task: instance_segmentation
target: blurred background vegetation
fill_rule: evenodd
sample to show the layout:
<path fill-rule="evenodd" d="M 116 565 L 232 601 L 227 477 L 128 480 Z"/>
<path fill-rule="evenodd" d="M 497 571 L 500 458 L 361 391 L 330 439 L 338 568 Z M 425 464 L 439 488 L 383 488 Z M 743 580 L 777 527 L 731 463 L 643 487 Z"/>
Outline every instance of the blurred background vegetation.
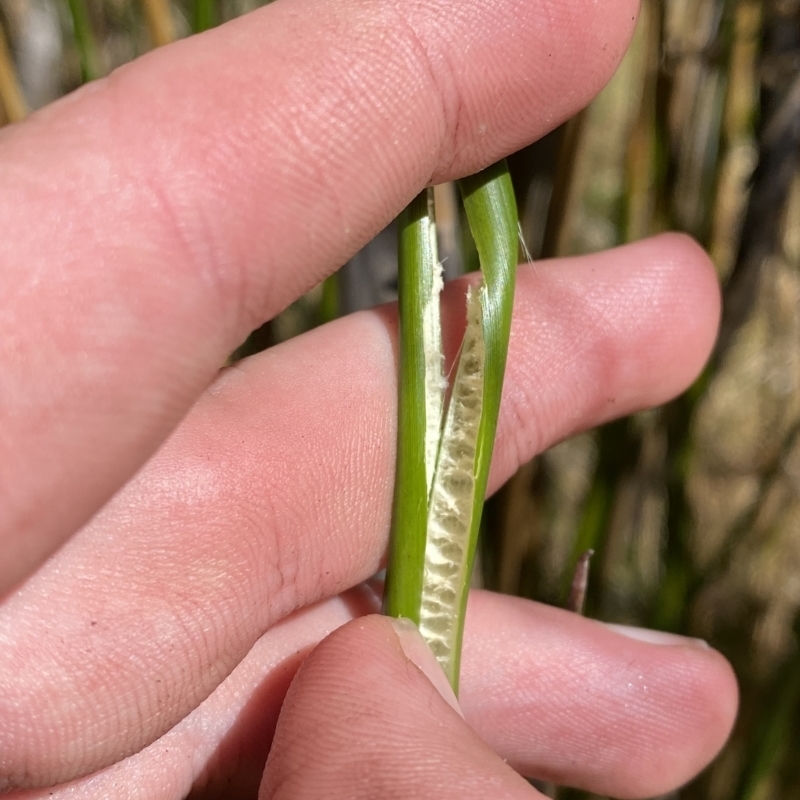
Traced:
<path fill-rule="evenodd" d="M 594 550 L 586 613 L 607 620 L 655 627 L 705 638 L 732 660 L 740 682 L 743 703 L 735 732 L 725 751 L 700 778 L 670 797 L 692 800 L 781 800 L 800 797 L 800 309 L 800 0 L 645 0 L 634 42 L 613 81 L 588 109 L 511 160 L 525 240 L 534 258 L 596 251 L 667 229 L 687 230 L 711 252 L 724 292 L 724 319 L 713 361 L 692 389 L 675 402 L 567 440 L 523 467 L 487 507 L 482 579 L 489 587 L 563 605 L 576 561 L 589 547 Z M 0 0 L 0 122 L 12 121 L 151 48 L 218 24 L 260 5 L 249 0 Z M 394 231 L 390 227 L 330 280 L 251 336 L 236 355 L 242 356 L 281 341 L 334 316 L 392 298 L 395 285 Z M 447 273 L 452 276 L 476 263 L 454 189 L 437 186 L 437 212 Z M 559 800 L 576 800 L 585 794 L 545 786 Z"/>

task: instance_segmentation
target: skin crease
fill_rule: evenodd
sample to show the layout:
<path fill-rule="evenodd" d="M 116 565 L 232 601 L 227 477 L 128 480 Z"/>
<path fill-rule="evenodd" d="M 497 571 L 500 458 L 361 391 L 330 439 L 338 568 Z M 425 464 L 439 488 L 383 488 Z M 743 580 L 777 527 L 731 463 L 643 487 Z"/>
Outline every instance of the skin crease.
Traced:
<path fill-rule="evenodd" d="M 0 220 L 13 235 L 0 240 L 0 592 L 0 786 L 14 796 L 178 798 L 186 795 L 255 797 L 284 694 L 305 655 L 314 652 L 282 712 L 264 795 L 315 793 L 314 775 L 297 773 L 317 730 L 337 731 L 358 691 L 388 720 L 434 732 L 440 769 L 414 780 L 473 774 L 472 791 L 499 780 L 513 796 L 530 791 L 492 751 L 523 772 L 625 797 L 661 794 L 691 777 L 721 748 L 736 711 L 736 689 L 730 668 L 713 650 L 632 642 L 595 623 L 510 598 L 476 595 L 467 623 L 462 700 L 464 714 L 487 748 L 456 714 L 441 714 L 427 678 L 413 671 L 385 620 L 356 621 L 313 650 L 332 629 L 375 608 L 366 589 L 354 589 L 382 564 L 389 522 L 395 416 L 396 320 L 390 307 L 343 319 L 220 373 L 218 367 L 247 332 L 328 274 L 382 227 L 424 184 L 464 175 L 531 141 L 583 106 L 610 76 L 627 43 L 637 11 L 632 2 L 393 2 L 281 0 L 241 20 L 161 50 L 0 132 Z M 686 237 L 664 236 L 607 253 L 521 268 L 492 488 L 540 450 L 581 429 L 670 398 L 693 380 L 711 349 L 720 309 L 716 281 L 706 256 Z M 344 729 L 332 738 L 316 776 L 378 742 L 368 728 Z M 451 352 L 463 317 L 463 284 L 449 288 L 444 304 Z M 654 692 L 631 701 L 619 679 L 635 666 Z M 343 772 L 329 787 L 344 797 L 357 795 Z M 306 711 L 320 684 L 332 703 Z M 353 777 L 378 791 L 380 769 Z M 397 782 L 394 788 L 413 797 L 425 787 Z M 350 678 L 361 671 L 374 677 L 355 688 Z"/>

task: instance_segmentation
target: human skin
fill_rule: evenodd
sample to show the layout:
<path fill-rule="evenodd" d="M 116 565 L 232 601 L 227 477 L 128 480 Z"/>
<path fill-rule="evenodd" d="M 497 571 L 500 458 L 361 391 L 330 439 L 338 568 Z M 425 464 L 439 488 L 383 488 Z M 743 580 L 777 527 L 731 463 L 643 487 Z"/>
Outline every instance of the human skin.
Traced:
<path fill-rule="evenodd" d="M 469 601 L 460 703 L 467 723 L 433 687 L 423 651 L 410 660 L 389 621 L 366 616 L 377 604 L 363 582 L 381 566 L 389 527 L 395 435 L 396 319 L 393 307 L 350 316 L 222 371 L 219 367 L 247 333 L 332 272 L 386 224 L 425 185 L 464 176 L 529 143 L 584 106 L 610 77 L 627 44 L 637 12 L 632 0 L 608 2 L 283 0 L 221 28 L 159 50 L 0 133 L 0 580 L 0 786 L 14 797 L 180 798 L 193 789 L 201 796 L 255 796 L 273 736 L 275 743 L 261 791 L 264 797 L 450 796 L 536 796 L 512 770 L 620 797 L 653 796 L 685 782 L 714 756 L 729 733 L 737 705 L 731 668 L 716 652 L 689 641 L 653 644 L 559 610 L 480 592 Z M 533 455 L 570 434 L 673 397 L 697 376 L 713 344 L 719 313 L 718 287 L 706 255 L 686 237 L 666 235 L 609 252 L 521 267 L 491 490 Z M 445 319 L 451 339 L 457 337 L 464 281 L 445 292 Z M 310 652 L 285 702 L 295 671 Z"/>

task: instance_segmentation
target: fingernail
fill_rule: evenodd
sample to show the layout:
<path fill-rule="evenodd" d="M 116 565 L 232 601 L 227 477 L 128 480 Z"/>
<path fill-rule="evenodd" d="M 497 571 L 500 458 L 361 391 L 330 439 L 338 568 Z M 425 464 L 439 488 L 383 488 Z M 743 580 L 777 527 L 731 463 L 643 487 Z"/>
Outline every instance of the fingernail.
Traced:
<path fill-rule="evenodd" d="M 706 650 L 710 649 L 710 645 L 704 640 L 697 638 L 687 637 L 676 634 L 649 629 L 610 623 L 602 623 L 608 628 L 628 638 L 656 645 L 674 645 L 688 646 Z"/>
<path fill-rule="evenodd" d="M 463 717 L 462 711 L 451 686 L 439 663 L 413 622 L 405 618 L 393 618 L 391 622 L 398 637 L 402 649 L 409 660 L 417 666 L 430 681 L 444 699 L 459 715 Z"/>

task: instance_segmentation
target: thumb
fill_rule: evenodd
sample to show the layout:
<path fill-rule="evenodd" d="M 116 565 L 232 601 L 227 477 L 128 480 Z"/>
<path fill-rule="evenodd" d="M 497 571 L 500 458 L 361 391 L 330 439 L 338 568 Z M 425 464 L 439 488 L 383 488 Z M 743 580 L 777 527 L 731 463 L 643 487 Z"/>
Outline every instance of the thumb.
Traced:
<path fill-rule="evenodd" d="M 290 797 L 299 800 L 323 797 L 331 799 L 438 797 L 465 800 L 490 797 L 523 800 L 537 797 L 537 793 L 482 742 L 463 719 L 456 698 L 433 655 L 411 621 L 372 616 L 360 618 L 338 629 L 320 644 L 305 661 L 294 680 L 284 702 L 260 793 L 260 799 Z"/>

